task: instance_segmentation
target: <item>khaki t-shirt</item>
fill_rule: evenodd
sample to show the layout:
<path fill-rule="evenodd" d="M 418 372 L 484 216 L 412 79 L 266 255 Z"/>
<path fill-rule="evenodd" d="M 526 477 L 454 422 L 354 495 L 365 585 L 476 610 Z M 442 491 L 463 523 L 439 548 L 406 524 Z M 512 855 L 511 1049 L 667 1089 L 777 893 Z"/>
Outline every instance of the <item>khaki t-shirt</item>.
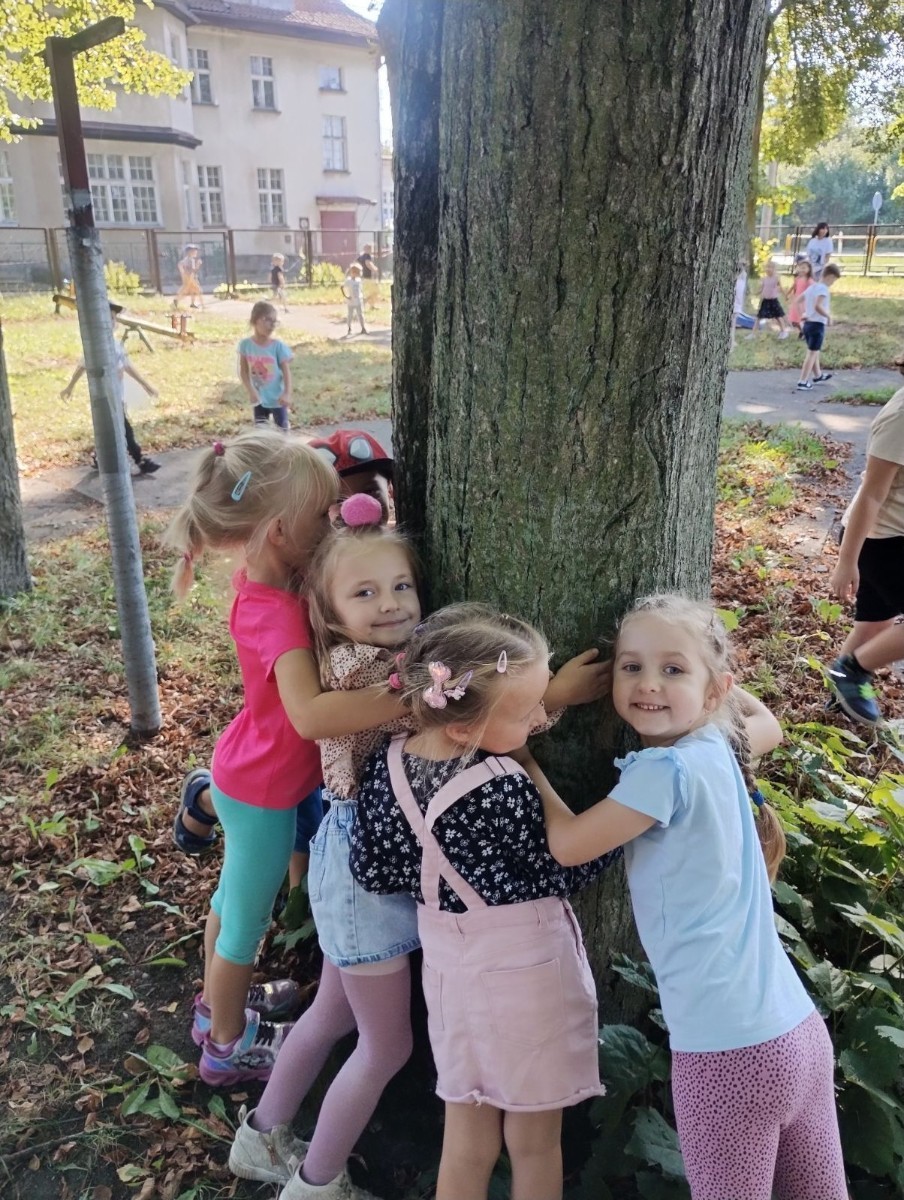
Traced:
<path fill-rule="evenodd" d="M 887 496 L 869 533 L 870 538 L 883 538 L 904 536 L 904 387 L 901 387 L 885 405 L 871 426 L 867 450 L 869 456 L 899 464 Z M 859 494 L 860 489 L 843 517 L 843 524 L 847 524 L 851 509 Z"/>

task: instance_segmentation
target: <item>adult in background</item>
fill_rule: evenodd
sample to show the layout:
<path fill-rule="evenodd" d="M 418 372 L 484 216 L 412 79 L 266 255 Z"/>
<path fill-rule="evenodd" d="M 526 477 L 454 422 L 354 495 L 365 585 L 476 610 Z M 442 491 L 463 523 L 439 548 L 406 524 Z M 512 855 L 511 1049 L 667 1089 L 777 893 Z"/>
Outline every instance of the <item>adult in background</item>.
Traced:
<path fill-rule="evenodd" d="M 814 280 L 819 281 L 825 268 L 834 252 L 834 244 L 830 234 L 829 225 L 825 222 L 820 222 L 815 228 L 811 237 L 806 246 L 806 254 L 812 268 Z"/>
<path fill-rule="evenodd" d="M 199 278 L 202 265 L 202 260 L 199 247 L 194 244 L 187 244 L 184 249 L 184 254 L 178 265 L 181 280 L 181 284 L 174 300 L 174 307 L 178 307 L 181 299 L 190 297 L 190 308 L 198 308 L 203 311 L 203 295 Z"/>
<path fill-rule="evenodd" d="M 373 249 L 372 244 L 365 244 L 361 255 L 355 260 L 361 268 L 363 298 L 365 306 L 373 308 L 379 295 L 378 269 L 372 253 Z"/>
<path fill-rule="evenodd" d="M 841 653 L 828 670 L 828 679 L 840 707 L 854 720 L 873 726 L 881 717 L 873 688 L 874 672 L 904 657 L 904 627 L 894 624 L 904 612 L 904 386 L 898 390 L 877 415 L 870 429 L 866 467 L 859 489 L 842 520 L 843 534 L 838 561 L 830 583 L 832 593 L 844 601 L 855 597 L 854 625 L 841 649 Z M 895 364 L 904 375 L 904 355 Z"/>

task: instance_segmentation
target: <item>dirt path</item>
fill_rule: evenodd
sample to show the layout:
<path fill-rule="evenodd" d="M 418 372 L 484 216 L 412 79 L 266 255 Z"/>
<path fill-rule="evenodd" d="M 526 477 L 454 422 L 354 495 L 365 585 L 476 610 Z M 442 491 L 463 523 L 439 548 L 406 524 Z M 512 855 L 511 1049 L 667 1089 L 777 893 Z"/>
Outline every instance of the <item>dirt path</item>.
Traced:
<path fill-rule="evenodd" d="M 852 445 L 853 452 L 849 470 L 856 475 L 862 468 L 869 429 L 878 408 L 827 402 L 829 396 L 891 386 L 901 382 L 901 377 L 886 369 L 839 370 L 825 388 L 804 394 L 796 390 L 797 371 L 757 371 L 728 373 L 724 415 L 762 421 L 767 424 L 790 423 Z M 103 492 L 99 475 L 85 467 L 58 468 L 21 480 L 26 535 L 31 542 L 67 536 L 98 521 L 102 516 Z M 163 512 L 178 505 L 186 493 L 195 450 L 183 449 L 154 454 L 162 468 L 155 476 L 134 476 L 136 505 L 140 513 Z M 344 323 L 328 305 L 323 312 L 310 305 L 284 314 L 284 324 L 323 337 L 344 338 Z M 391 426 L 388 420 L 357 422 L 388 447 L 391 443 Z M 223 301 L 210 312 L 231 319 L 247 313 L 247 302 Z M 365 340 L 388 342 L 390 334 L 388 327 L 375 326 Z M 310 436 L 323 436 L 341 426 L 329 425 L 300 431 Z"/>

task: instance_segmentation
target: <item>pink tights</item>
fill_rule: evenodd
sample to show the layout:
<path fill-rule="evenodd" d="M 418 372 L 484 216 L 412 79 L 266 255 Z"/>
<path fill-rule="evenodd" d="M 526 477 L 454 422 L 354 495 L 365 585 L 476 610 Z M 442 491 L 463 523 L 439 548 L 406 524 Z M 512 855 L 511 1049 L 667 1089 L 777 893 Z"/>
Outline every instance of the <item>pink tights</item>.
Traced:
<path fill-rule="evenodd" d="M 698 1053 L 674 1052 L 672 1058 L 672 1085 L 679 1138 L 693 1200 L 771 1200 L 774 1191 L 777 1200 L 848 1200 L 834 1098 L 832 1045 L 822 1018 L 815 1012 L 792 1031 L 766 1043 L 731 1051 Z"/>
<path fill-rule="evenodd" d="M 325 960 L 317 995 L 311 1007 L 302 1015 L 280 1050 L 269 1081 L 256 1110 L 253 1123 L 258 1130 L 267 1131 L 276 1125 L 291 1122 L 338 1040 L 358 1028 L 358 1043 L 325 1094 L 303 1169 L 304 1180 L 315 1185 L 327 1184 L 341 1172 L 356 1142 L 368 1122 L 387 1083 L 403 1066 L 413 1049 L 410 1016 L 410 965 L 389 975 L 349 974 Z"/>

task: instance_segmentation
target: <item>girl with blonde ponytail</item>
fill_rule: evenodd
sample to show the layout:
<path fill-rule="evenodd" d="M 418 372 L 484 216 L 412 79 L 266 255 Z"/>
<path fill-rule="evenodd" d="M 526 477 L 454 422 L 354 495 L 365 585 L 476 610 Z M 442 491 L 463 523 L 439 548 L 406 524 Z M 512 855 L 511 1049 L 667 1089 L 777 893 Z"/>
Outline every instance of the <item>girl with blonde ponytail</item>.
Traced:
<path fill-rule="evenodd" d="M 770 1200 L 773 1193 L 789 1200 L 847 1200 L 834 1097 L 832 1048 L 828 1032 L 776 935 L 769 885 L 785 852 L 784 835 L 750 771 L 750 757 L 770 750 L 782 739 L 778 723 L 758 700 L 732 683 L 728 634 L 712 606 L 665 593 L 639 600 L 621 623 L 614 648 L 612 696 L 617 714 L 636 732 L 643 748 L 615 761 L 622 774 L 609 796 L 577 816 L 561 801 L 532 759 L 525 763 L 543 798 L 550 852 L 563 865 L 576 865 L 622 845 L 639 936 L 656 975 L 672 1050 L 672 1085 L 677 1126 L 693 1200 Z"/>

